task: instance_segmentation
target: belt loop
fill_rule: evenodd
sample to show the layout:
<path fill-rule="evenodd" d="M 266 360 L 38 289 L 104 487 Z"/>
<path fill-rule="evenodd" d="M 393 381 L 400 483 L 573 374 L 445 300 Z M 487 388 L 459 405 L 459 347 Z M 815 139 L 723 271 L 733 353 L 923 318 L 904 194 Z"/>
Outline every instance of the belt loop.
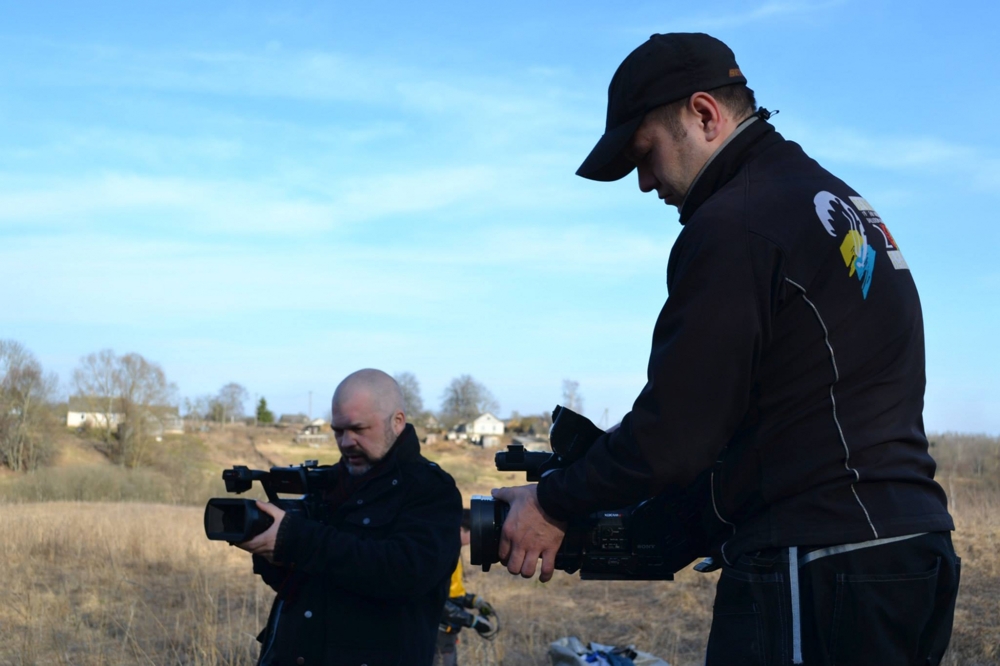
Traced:
<path fill-rule="evenodd" d="M 790 584 L 792 620 L 793 664 L 803 664 L 801 640 L 801 624 L 800 609 L 799 570 L 797 547 L 788 548 L 788 563 Z"/>

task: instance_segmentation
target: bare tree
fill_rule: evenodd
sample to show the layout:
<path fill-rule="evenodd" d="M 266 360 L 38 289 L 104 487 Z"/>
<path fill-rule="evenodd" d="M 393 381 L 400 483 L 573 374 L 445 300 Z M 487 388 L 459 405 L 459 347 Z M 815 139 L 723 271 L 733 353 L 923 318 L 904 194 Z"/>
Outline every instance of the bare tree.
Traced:
<path fill-rule="evenodd" d="M 33 354 L 18 342 L 11 340 L 0 340 L 0 463 L 15 471 L 34 469 L 50 455 L 51 449 L 47 435 L 48 415 L 47 405 L 58 383 L 54 374 L 45 374 Z"/>
<path fill-rule="evenodd" d="M 565 379 L 562 384 L 563 400 L 563 406 L 575 412 L 583 414 L 583 398 L 579 391 L 579 382 L 573 380 Z"/>
<path fill-rule="evenodd" d="M 210 403 L 212 396 L 205 395 L 192 398 L 184 398 L 183 402 L 184 408 L 184 418 L 197 422 L 206 419 L 210 410 Z"/>
<path fill-rule="evenodd" d="M 445 390 L 442 397 L 441 414 L 441 421 L 449 427 L 462 422 L 470 421 L 485 412 L 496 412 L 499 408 L 499 404 L 487 388 L 482 384 L 476 381 L 469 375 L 463 375 L 454 379 Z"/>
<path fill-rule="evenodd" d="M 205 409 L 204 413 L 206 421 L 225 424 L 226 420 L 226 409 L 223 405 L 218 395 L 209 395 L 204 396 L 205 402 Z"/>
<path fill-rule="evenodd" d="M 222 412 L 221 419 L 223 423 L 228 421 L 232 423 L 235 419 L 244 417 L 244 403 L 249 397 L 247 390 L 241 385 L 234 382 L 230 382 L 221 388 L 216 399 L 218 405 Z"/>
<path fill-rule="evenodd" d="M 104 427 L 105 451 L 113 461 L 125 466 L 140 465 L 149 439 L 150 426 L 174 409 L 170 406 L 176 387 L 168 381 L 161 366 L 134 352 L 118 357 L 110 348 L 82 358 L 80 365 L 74 373 L 74 384 L 82 399 L 101 416 L 99 420 Z"/>
<path fill-rule="evenodd" d="M 81 358 L 80 364 L 73 372 L 73 384 L 80 400 L 89 412 L 99 415 L 98 423 L 104 427 L 104 441 L 110 443 L 122 411 L 117 398 L 120 379 L 118 372 L 118 358 L 111 349 L 105 349 Z"/>
<path fill-rule="evenodd" d="M 415 375 L 410 372 L 403 372 L 393 375 L 399 385 L 403 396 L 404 407 L 404 411 L 408 419 L 411 423 L 415 423 L 422 414 L 424 410 L 419 383 Z"/>
<path fill-rule="evenodd" d="M 161 420 L 168 412 L 172 411 L 170 404 L 176 389 L 174 385 L 168 382 L 161 366 L 135 353 L 123 355 L 118 361 L 118 373 L 119 381 L 118 392 L 124 415 L 124 428 L 119 431 L 119 462 L 130 467 L 138 466 L 142 462 L 149 439 L 149 430 L 153 423 Z"/>

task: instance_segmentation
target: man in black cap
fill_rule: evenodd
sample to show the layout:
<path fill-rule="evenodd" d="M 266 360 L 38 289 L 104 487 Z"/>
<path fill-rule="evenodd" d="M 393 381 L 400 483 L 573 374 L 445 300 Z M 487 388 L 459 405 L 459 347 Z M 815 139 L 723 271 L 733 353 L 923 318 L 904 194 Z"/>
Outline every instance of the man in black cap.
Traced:
<path fill-rule="evenodd" d="M 707 479 L 706 515 L 714 521 L 709 551 L 721 569 L 707 654 L 707 664 L 938 664 L 950 638 L 960 565 L 950 541 L 951 522 L 921 422 L 925 381 L 922 316 L 915 286 L 898 244 L 869 202 L 774 131 L 768 111 L 759 109 L 730 48 L 706 34 L 655 34 L 622 62 L 610 85 L 606 131 L 577 173 L 592 180 L 613 181 L 637 169 L 640 189 L 679 209 L 682 228 L 666 268 L 669 296 L 655 324 L 647 382 L 619 428 L 600 437 L 582 460 L 531 485 L 493 491 L 510 505 L 499 552 L 509 571 L 531 577 L 541 557 L 541 580 L 548 580 L 569 518 L 627 505 Z"/>

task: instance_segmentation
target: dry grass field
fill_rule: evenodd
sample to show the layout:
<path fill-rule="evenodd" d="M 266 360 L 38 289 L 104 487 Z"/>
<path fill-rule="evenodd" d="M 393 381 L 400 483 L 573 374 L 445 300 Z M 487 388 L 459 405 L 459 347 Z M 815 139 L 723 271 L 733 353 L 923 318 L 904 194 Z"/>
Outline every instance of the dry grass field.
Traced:
<path fill-rule="evenodd" d="M 255 636 L 265 620 L 273 593 L 250 574 L 248 554 L 204 538 L 201 524 L 203 499 L 222 492 L 215 479 L 222 467 L 240 462 L 257 466 L 334 458 L 330 450 L 293 445 L 287 435 L 269 431 L 236 430 L 175 441 L 156 465 L 138 472 L 109 467 L 88 453 L 85 444 L 68 441 L 59 466 L 44 473 L 49 480 L 0 477 L 0 665 L 253 664 L 257 651 Z M 678 666 L 701 664 L 709 625 L 715 577 L 684 570 L 673 583 L 584 582 L 560 572 L 547 584 L 515 578 L 498 569 L 485 573 L 466 566 L 467 588 L 487 597 L 501 613 L 504 628 L 493 643 L 465 631 L 459 647 L 461 664 L 547 665 L 547 643 L 567 634 L 608 644 L 631 643 Z M 938 441 L 934 452 L 941 463 L 941 480 L 950 493 L 958 529 L 954 539 L 963 561 L 963 582 L 947 665 L 1000 664 L 1000 494 L 996 463 L 1000 458 L 997 440 L 968 444 L 955 437 Z M 467 497 L 519 479 L 492 469 L 492 453 L 445 443 L 425 451 L 453 474 Z M 101 494 L 123 501 L 64 501 L 102 499 Z"/>

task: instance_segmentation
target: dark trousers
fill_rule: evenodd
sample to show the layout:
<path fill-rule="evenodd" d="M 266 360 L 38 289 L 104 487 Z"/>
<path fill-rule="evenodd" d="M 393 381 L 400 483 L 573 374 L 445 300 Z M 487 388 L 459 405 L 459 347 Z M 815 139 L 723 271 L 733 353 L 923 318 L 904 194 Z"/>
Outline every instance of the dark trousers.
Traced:
<path fill-rule="evenodd" d="M 939 664 L 949 643 L 960 574 L 960 560 L 954 553 L 949 532 L 936 533 L 840 552 L 836 549 L 802 548 L 793 553 L 799 565 L 793 570 L 789 565 L 791 549 L 775 549 L 742 555 L 733 567 L 724 567 L 718 583 L 706 661 L 707 666 L 769 666 L 778 664 L 904 666 Z"/>
<path fill-rule="evenodd" d="M 456 646 L 458 638 L 458 631 L 449 632 L 439 631 L 438 634 L 436 651 L 433 664 L 436 666 L 457 666 L 457 657 Z"/>

